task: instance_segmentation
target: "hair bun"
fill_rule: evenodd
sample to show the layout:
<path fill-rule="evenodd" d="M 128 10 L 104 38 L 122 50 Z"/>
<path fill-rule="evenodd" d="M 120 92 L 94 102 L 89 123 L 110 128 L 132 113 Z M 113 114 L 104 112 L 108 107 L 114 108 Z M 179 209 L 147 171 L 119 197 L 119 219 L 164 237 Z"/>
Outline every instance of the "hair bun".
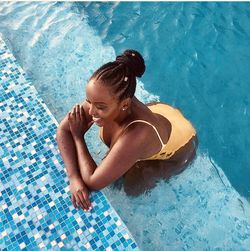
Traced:
<path fill-rule="evenodd" d="M 144 74 L 145 70 L 145 65 L 144 60 L 141 54 L 137 51 L 130 49 L 126 50 L 125 50 L 122 55 L 116 57 L 116 61 L 119 63 L 125 64 L 129 69 L 136 77 L 140 77 Z"/>

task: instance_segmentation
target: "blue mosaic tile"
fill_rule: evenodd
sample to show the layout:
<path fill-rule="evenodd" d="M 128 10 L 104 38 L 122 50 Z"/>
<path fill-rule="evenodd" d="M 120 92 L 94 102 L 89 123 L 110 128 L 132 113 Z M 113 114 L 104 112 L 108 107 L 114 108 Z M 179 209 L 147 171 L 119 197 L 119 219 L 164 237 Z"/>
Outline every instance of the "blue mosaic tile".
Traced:
<path fill-rule="evenodd" d="M 0 139 L 0 179 L 1 183 L 0 194 L 0 250 L 4 251 L 17 250 L 104 250 L 108 251 L 115 250 L 139 250 L 132 236 L 127 228 L 101 191 L 91 193 L 91 199 L 93 206 L 92 212 L 85 212 L 74 208 L 71 202 L 67 176 L 55 139 L 57 122 L 40 97 L 26 74 L 22 69 L 2 39 L 0 38 Z"/>

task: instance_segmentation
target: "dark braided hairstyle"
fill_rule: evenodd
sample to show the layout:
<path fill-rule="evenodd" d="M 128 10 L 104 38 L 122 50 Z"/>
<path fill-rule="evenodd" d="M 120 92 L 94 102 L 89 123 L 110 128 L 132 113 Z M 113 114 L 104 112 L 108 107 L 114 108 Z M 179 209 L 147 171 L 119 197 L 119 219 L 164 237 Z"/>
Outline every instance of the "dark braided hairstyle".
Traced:
<path fill-rule="evenodd" d="M 100 81 L 101 83 L 111 87 L 115 95 L 117 95 L 119 100 L 121 101 L 129 97 L 132 98 L 134 95 L 136 88 L 136 77 L 141 77 L 145 71 L 145 67 L 144 60 L 140 53 L 134 50 L 129 49 L 124 51 L 122 55 L 117 56 L 115 61 L 107 63 L 102 66 L 92 75 L 91 79 L 95 79 L 96 81 Z"/>

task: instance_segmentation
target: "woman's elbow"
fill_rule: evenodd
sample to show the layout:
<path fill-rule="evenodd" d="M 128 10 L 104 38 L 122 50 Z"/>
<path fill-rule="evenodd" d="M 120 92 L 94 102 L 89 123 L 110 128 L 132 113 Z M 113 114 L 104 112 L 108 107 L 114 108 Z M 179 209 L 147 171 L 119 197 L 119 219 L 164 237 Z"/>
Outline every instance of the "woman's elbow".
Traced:
<path fill-rule="evenodd" d="M 69 130 L 66 129 L 64 125 L 60 124 L 59 125 L 56 131 L 56 138 L 58 142 L 58 138 L 59 139 L 64 136 L 64 135 L 69 133 Z"/>
<path fill-rule="evenodd" d="M 66 133 L 70 132 L 70 130 L 67 117 L 65 117 L 60 123 L 56 131 L 56 135 L 61 135 L 61 134 L 66 132 Z"/>

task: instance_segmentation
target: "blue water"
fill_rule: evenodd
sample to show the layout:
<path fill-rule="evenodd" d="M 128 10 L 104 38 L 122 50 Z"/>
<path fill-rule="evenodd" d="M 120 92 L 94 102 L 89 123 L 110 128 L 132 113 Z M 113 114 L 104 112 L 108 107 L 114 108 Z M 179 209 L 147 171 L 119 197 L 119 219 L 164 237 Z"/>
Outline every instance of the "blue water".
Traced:
<path fill-rule="evenodd" d="M 110 188 L 103 190 L 128 227 L 142 250 L 190 250 L 234 250 L 248 250 L 250 243 L 250 159 L 249 155 L 250 141 L 248 134 L 250 126 L 249 102 L 250 80 L 249 64 L 250 56 L 250 3 L 218 3 L 214 2 L 202 3 L 189 2 L 185 3 L 164 2 L 144 3 L 140 2 L 126 3 L 76 3 L 28 2 L 10 3 L 6 2 L 0 5 L 0 31 L 7 44 L 23 68 L 30 76 L 38 91 L 56 118 L 60 121 L 72 106 L 84 98 L 84 88 L 88 79 L 97 67 L 110 60 L 127 48 L 137 49 L 144 55 L 147 67 L 145 75 L 140 79 L 136 95 L 143 101 L 161 100 L 180 108 L 193 123 L 197 129 L 200 142 L 198 154 L 194 163 L 182 173 L 166 182 L 161 181 L 154 190 L 137 198 L 127 197 L 123 190 Z M 98 163 L 106 150 L 97 137 L 97 127 L 89 133 L 88 144 L 94 157 Z"/>

